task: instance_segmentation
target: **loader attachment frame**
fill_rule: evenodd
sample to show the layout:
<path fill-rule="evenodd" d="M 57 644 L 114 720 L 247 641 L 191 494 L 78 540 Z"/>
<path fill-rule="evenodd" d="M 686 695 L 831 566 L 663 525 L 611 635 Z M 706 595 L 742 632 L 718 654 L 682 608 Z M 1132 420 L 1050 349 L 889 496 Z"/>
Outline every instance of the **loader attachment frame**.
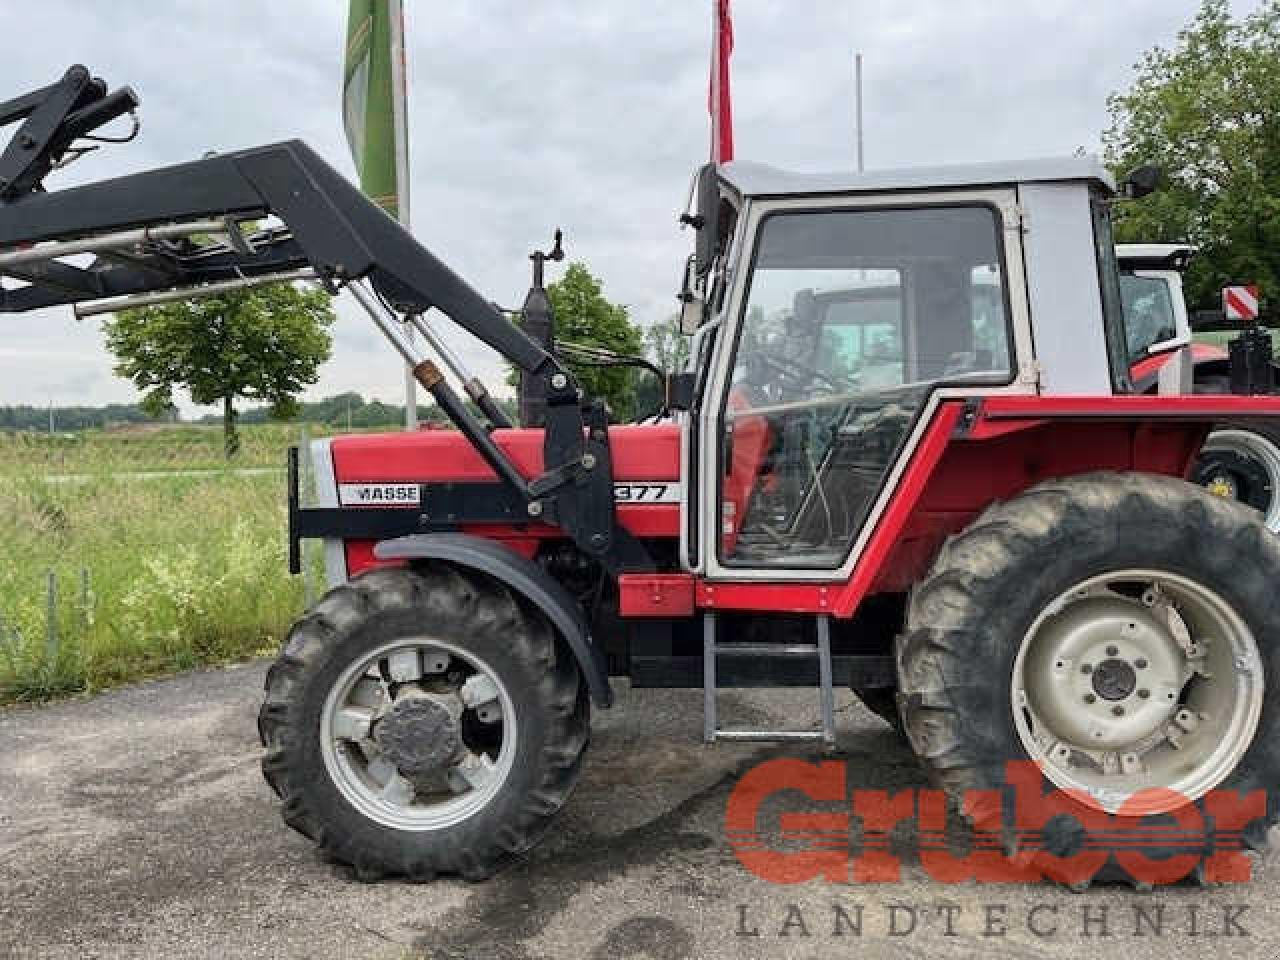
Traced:
<path fill-rule="evenodd" d="M 612 475 L 603 406 L 585 399 L 571 374 L 556 359 L 301 141 L 292 140 L 46 193 L 42 178 L 71 152 L 74 137 L 137 106 L 132 90 L 111 94 L 82 67 L 72 67 L 60 82 L 0 105 L 0 125 L 24 121 L 0 161 L 0 173 L 19 171 L 0 195 L 0 314 L 71 304 L 81 316 L 170 300 L 214 295 L 238 287 L 314 276 L 333 295 L 348 286 L 417 378 L 502 481 L 524 502 L 530 518 L 560 525 L 587 554 L 614 572 L 652 567 L 644 550 L 618 525 L 613 507 Z M 499 353 L 520 371 L 545 382 L 549 408 L 545 440 L 545 473 L 526 479 L 447 380 L 434 360 L 404 334 L 400 318 L 411 321 L 434 308 Z M 463 384 L 496 426 L 504 426 L 492 403 L 479 399 L 475 382 Z M 259 230 L 249 227 L 270 218 L 276 221 Z"/>

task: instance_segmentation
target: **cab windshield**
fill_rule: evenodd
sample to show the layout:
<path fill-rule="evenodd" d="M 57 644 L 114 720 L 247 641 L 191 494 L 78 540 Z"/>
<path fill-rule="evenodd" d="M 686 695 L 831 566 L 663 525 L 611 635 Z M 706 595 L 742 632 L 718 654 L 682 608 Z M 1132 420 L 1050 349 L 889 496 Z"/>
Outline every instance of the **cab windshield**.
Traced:
<path fill-rule="evenodd" d="M 1005 382 L 1011 369 L 995 211 L 985 206 L 773 215 L 762 228 L 733 379 L 752 407 L 809 400 L 828 407 L 831 395 L 855 394 L 872 390 L 962 378 L 968 381 Z"/>
<path fill-rule="evenodd" d="M 1151 346 L 1173 339 L 1177 335 L 1175 311 L 1167 280 L 1157 277 L 1141 276 L 1133 272 L 1121 272 L 1120 286 L 1129 356 L 1131 363 L 1146 356 Z"/>

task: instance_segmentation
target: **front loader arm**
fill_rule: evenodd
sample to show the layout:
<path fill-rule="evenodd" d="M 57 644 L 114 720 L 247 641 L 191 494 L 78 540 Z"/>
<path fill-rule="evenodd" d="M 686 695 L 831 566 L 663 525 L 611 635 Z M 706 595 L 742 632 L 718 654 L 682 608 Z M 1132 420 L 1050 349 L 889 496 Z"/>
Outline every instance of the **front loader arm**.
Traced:
<path fill-rule="evenodd" d="M 557 524 L 588 555 L 613 571 L 650 568 L 648 555 L 616 521 L 606 420 L 601 403 L 586 403 L 571 374 L 550 354 L 303 143 L 287 141 L 53 192 L 44 192 L 43 177 L 90 148 L 75 146 L 75 138 L 137 107 L 137 96 L 127 88 L 109 93 L 105 84 L 76 65 L 57 83 L 0 105 L 0 125 L 21 121 L 22 126 L 0 158 L 0 314 L 73 303 L 81 316 L 174 300 L 199 298 L 265 282 L 317 278 L 331 294 L 349 289 L 444 411 L 503 482 L 526 504 L 531 519 Z M 421 315 L 434 308 L 496 351 L 522 372 L 544 381 L 548 404 L 543 474 L 526 479 L 430 358 L 407 337 L 395 314 L 419 327 L 446 366 L 460 372 Z M 468 393 L 496 427 L 507 423 L 478 380 L 459 375 Z"/>
<path fill-rule="evenodd" d="M 525 372 L 540 374 L 554 358 L 302 142 L 288 141 L 49 193 L 32 193 L 0 206 L 0 251 L 23 245 L 197 219 L 225 217 L 239 222 L 276 215 L 288 226 L 296 245 L 286 260 L 249 254 L 222 264 L 220 274 L 258 275 L 268 266 L 277 269 L 310 265 L 322 279 L 335 284 L 368 277 L 376 289 L 401 312 L 418 314 L 435 307 Z M 136 293 L 221 279 L 194 266 L 187 272 L 104 265 L 84 278 L 82 297 L 67 291 L 56 302 L 64 303 L 122 292 Z M 22 297 L 6 295 L 0 301 L 1 312 L 51 305 L 30 294 Z"/>

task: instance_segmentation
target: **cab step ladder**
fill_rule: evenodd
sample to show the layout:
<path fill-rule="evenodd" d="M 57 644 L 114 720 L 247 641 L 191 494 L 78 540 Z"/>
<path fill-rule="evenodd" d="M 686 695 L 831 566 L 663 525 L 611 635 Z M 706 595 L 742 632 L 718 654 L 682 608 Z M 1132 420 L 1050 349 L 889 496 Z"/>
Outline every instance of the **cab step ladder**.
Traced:
<path fill-rule="evenodd" d="M 791 742 L 796 741 L 820 741 L 830 750 L 835 745 L 834 700 L 829 616 L 816 617 L 817 642 L 813 644 L 733 643 L 717 643 L 717 620 L 715 612 L 707 611 L 703 614 L 704 638 L 704 742 L 723 741 Z M 718 726 L 716 665 L 718 657 L 763 657 L 775 659 L 812 658 L 818 660 L 821 729 L 769 730 L 723 729 Z"/>

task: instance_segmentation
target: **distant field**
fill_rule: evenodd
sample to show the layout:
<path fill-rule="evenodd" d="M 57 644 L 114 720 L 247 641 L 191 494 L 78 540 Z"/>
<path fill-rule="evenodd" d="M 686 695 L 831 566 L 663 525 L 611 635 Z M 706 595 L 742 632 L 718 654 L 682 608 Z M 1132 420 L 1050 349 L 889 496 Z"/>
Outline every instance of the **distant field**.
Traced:
<path fill-rule="evenodd" d="M 66 437 L 0 435 L 0 702 L 39 699 L 98 689 L 153 674 L 240 658 L 273 648 L 303 605 L 303 582 L 287 574 L 284 473 L 184 475 L 180 471 L 223 468 L 220 430 L 200 426 L 93 431 Z M 234 467 L 283 467 L 286 447 L 298 439 L 297 427 L 252 426 L 243 428 L 243 452 Z M 58 580 L 53 615 L 55 640 L 50 639 L 47 581 L 50 570 Z M 174 472 L 174 476 L 135 476 L 153 471 Z"/>
<path fill-rule="evenodd" d="M 105 473 L 146 470 L 217 469 L 228 465 L 223 453 L 223 437 L 220 427 L 197 425 L 135 425 L 126 427 L 49 435 L 42 433 L 0 433 L 0 473 Z M 236 467 L 284 467 L 287 446 L 298 441 L 299 428 L 285 425 L 253 425 L 241 428 L 241 450 L 232 465 Z"/>
<path fill-rule="evenodd" d="M 1224 330 L 1220 331 L 1208 331 L 1195 333 L 1193 338 L 1196 342 L 1209 344 L 1221 347 L 1225 349 L 1228 342 L 1238 336 L 1240 331 L 1236 330 Z M 1278 337 L 1280 330 L 1273 328 L 1269 330 L 1271 336 L 1274 349 L 1280 351 L 1280 341 Z"/>

